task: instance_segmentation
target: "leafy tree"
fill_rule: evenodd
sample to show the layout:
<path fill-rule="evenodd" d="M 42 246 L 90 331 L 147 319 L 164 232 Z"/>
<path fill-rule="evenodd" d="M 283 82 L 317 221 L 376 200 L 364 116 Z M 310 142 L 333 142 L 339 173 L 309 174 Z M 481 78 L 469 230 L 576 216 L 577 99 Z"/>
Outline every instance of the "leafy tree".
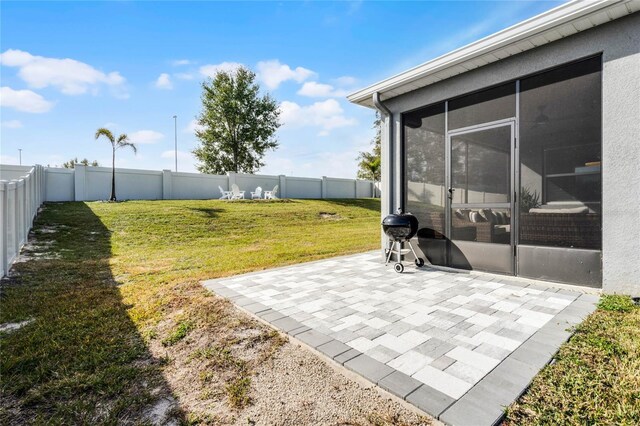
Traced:
<path fill-rule="evenodd" d="M 77 157 L 75 157 L 75 158 L 63 163 L 63 167 L 71 169 L 75 168 L 76 163 L 77 164 L 81 164 L 87 166 L 99 167 L 99 164 L 97 160 L 95 160 L 91 162 L 86 158 L 80 161 L 79 162 Z"/>
<path fill-rule="evenodd" d="M 195 133 L 201 144 L 192 152 L 201 163 L 196 166 L 201 173 L 221 174 L 231 171 L 235 172 L 254 173 L 265 164 L 261 161 L 267 150 L 277 148 L 278 144 L 274 134 L 280 125 L 278 103 L 268 94 L 260 95 L 260 87 L 255 81 L 255 73 L 243 67 L 233 71 L 218 71 L 214 77 L 202 83 L 202 110 L 197 119 L 200 128 Z"/>
<path fill-rule="evenodd" d="M 109 201 L 116 201 L 115 184 L 115 156 L 116 150 L 126 147 L 130 147 L 136 155 L 137 151 L 137 147 L 134 144 L 130 142 L 126 134 L 120 134 L 117 139 L 114 136 L 111 131 L 105 128 L 99 128 L 96 132 L 95 137 L 96 141 L 101 136 L 105 137 L 112 145 L 112 178 L 111 193 Z"/>
<path fill-rule="evenodd" d="M 381 119 L 378 113 L 376 111 L 376 116 L 373 127 L 377 131 L 371 143 L 373 146 L 372 152 L 360 152 L 357 158 L 358 161 L 359 159 L 357 177 L 360 179 L 372 180 L 378 182 L 381 180 Z"/>

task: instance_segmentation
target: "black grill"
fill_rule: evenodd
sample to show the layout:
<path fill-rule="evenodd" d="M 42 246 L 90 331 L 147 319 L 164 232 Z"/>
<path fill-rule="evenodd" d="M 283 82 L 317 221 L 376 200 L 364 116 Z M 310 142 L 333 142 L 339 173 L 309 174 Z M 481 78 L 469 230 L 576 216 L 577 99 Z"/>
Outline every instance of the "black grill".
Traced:
<path fill-rule="evenodd" d="M 385 217 L 382 222 L 383 231 L 394 241 L 408 241 L 417 233 L 418 227 L 418 221 L 416 217 L 410 213 L 408 214 L 392 214 Z"/>
<path fill-rule="evenodd" d="M 409 246 L 410 250 L 415 258 L 415 262 L 416 266 L 420 267 L 424 265 L 424 260 L 418 257 L 409 240 L 417 234 L 419 224 L 417 218 L 413 215 L 409 213 L 404 214 L 399 209 L 397 214 L 392 214 L 385 217 L 382 222 L 383 231 L 390 238 L 389 247 L 386 252 L 387 256 L 385 265 L 389 263 L 392 254 L 396 254 L 396 262 L 394 265 L 394 270 L 399 273 L 403 272 L 404 268 L 402 261 L 402 244 L 406 242 Z"/>

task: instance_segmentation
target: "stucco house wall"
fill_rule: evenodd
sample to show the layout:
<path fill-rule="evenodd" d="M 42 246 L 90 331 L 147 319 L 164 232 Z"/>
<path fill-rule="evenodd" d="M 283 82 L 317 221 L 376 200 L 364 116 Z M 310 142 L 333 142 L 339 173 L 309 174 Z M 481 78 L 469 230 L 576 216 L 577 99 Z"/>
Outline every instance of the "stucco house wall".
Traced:
<path fill-rule="evenodd" d="M 610 293 L 622 293 L 640 295 L 640 55 L 640 12 L 628 16 L 481 67 L 385 101 L 384 105 L 392 112 L 392 118 L 384 120 L 382 135 L 382 216 L 389 214 L 402 205 L 402 154 L 401 147 L 402 129 L 401 114 L 414 109 L 519 78 L 586 57 L 603 54 L 602 148 L 603 282 L 603 291 Z"/>

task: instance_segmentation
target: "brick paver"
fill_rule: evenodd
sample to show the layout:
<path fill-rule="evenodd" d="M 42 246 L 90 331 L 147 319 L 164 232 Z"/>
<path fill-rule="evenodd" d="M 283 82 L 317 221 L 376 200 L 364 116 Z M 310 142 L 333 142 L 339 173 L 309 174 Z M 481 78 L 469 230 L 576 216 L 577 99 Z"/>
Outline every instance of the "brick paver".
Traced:
<path fill-rule="evenodd" d="M 500 418 L 503 406 L 516 399 L 540 368 L 548 362 L 558 348 L 570 335 L 569 329 L 595 308 L 596 296 L 554 287 L 541 282 L 534 284 L 506 276 L 445 271 L 432 268 L 407 268 L 403 274 L 396 274 L 391 267 L 385 267 L 378 252 L 373 252 L 204 282 L 206 287 L 299 339 L 373 382 L 448 423 L 462 424 L 482 408 L 485 414 L 476 421 L 489 425 Z M 499 392 L 480 392 L 502 382 L 506 383 Z"/>

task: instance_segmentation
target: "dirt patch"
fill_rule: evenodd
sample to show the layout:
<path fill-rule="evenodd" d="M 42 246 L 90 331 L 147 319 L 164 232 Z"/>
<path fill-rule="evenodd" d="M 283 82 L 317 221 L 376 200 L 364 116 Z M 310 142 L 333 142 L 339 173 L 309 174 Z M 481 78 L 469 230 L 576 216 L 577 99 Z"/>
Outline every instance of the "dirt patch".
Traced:
<path fill-rule="evenodd" d="M 35 320 L 32 318 L 19 322 L 9 323 L 5 323 L 0 325 L 0 333 L 8 333 L 13 332 L 33 322 Z"/>
<path fill-rule="evenodd" d="M 318 215 L 320 219 L 329 220 L 342 220 L 343 218 L 338 213 L 332 212 L 320 212 Z"/>
<path fill-rule="evenodd" d="M 60 259 L 60 254 L 55 252 L 52 247 L 54 243 L 51 241 L 41 241 L 36 238 L 38 237 L 31 234 L 27 243 L 24 244 L 19 254 L 15 257 L 14 263 L 23 263 L 33 259 L 50 260 Z M 8 275 L 13 276 L 18 272 L 13 268 L 11 268 Z"/>
<path fill-rule="evenodd" d="M 325 363 L 320 357 L 297 344 L 287 343 L 268 361 L 262 364 L 256 371 L 252 379 L 252 388 L 250 394 L 253 404 L 238 414 L 235 424 L 276 425 L 431 425 L 431 419 L 416 414 L 389 398 L 383 397 L 373 386 L 365 387 L 341 374 Z"/>
<path fill-rule="evenodd" d="M 185 336 L 169 346 L 162 344 L 159 338 L 150 340 L 150 348 L 155 358 L 165 359 L 164 376 L 176 398 L 175 404 L 160 402 L 150 410 L 146 417 L 156 422 L 163 416 L 169 420 L 173 408 L 178 407 L 189 415 L 187 420 L 193 424 L 238 425 L 407 425 L 431 425 L 431 419 L 420 416 L 390 398 L 386 398 L 373 386 L 364 386 L 337 371 L 317 355 L 295 343 L 290 343 L 285 336 L 258 322 L 237 309 L 225 299 L 210 297 L 199 301 L 202 314 L 216 314 L 219 318 L 215 325 L 201 326 L 189 331 Z M 173 315 L 158 324 L 156 328 L 158 336 L 169 335 L 178 329 L 187 311 L 176 310 Z M 189 315 L 192 319 L 196 313 Z"/>
<path fill-rule="evenodd" d="M 179 425 L 178 421 L 172 418 L 172 411 L 176 409 L 176 401 L 172 398 L 161 398 L 149 409 L 147 411 L 144 416 L 152 425 Z"/>

